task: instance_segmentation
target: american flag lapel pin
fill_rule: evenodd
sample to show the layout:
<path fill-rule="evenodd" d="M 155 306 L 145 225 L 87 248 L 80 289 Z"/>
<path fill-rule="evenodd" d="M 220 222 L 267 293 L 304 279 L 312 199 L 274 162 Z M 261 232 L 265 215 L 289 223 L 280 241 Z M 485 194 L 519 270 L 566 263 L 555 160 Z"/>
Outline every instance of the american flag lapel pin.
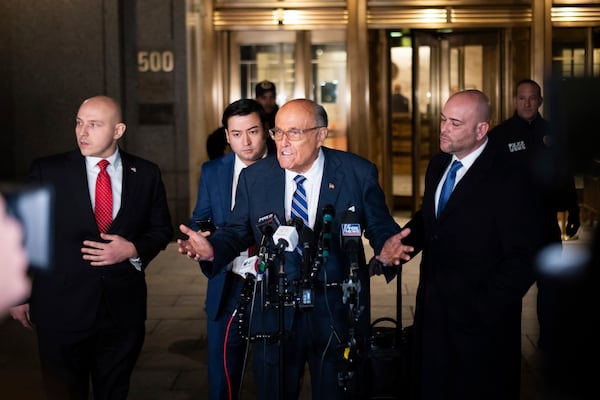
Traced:
<path fill-rule="evenodd" d="M 328 187 L 329 187 L 330 190 L 334 190 L 335 189 L 335 185 L 333 183 L 329 183 Z"/>

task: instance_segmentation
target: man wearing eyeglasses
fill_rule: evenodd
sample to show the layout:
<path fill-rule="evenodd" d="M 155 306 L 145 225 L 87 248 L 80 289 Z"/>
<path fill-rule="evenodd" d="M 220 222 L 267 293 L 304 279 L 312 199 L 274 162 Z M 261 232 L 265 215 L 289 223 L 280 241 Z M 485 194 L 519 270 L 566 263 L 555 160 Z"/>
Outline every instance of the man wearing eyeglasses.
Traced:
<path fill-rule="evenodd" d="M 262 235 L 257 223 L 260 218 L 274 212 L 282 222 L 297 217 L 296 192 L 301 185 L 305 223 L 316 235 L 324 229 L 324 209 L 327 204 L 336 211 L 331 224 L 331 240 L 327 259 L 319 268 L 313 292 L 313 307 L 307 309 L 297 305 L 285 307 L 281 314 L 279 307 L 265 306 L 266 288 L 260 285 L 254 297 L 254 307 L 251 316 L 251 333 L 255 338 L 253 349 L 254 376 L 259 399 L 293 399 L 299 396 L 305 365 L 309 365 L 313 399 L 342 399 L 346 393 L 338 381 L 339 373 L 343 371 L 344 350 L 347 346 L 352 325 L 348 305 L 344 304 L 342 283 L 350 276 L 350 255 L 342 246 L 341 222 L 347 212 L 352 212 L 381 261 L 388 265 L 397 265 L 409 258 L 412 247 L 402 245 L 400 240 L 404 237 L 385 204 L 383 191 L 379 185 L 376 166 L 370 162 L 353 154 L 327 148 L 323 144 L 328 134 L 328 118 L 323 107 L 308 99 L 295 99 L 283 105 L 277 114 L 274 128 L 269 132 L 276 143 L 277 158 L 261 159 L 240 173 L 235 206 L 226 225 L 207 238 L 182 225 L 179 229 L 190 238 L 178 241 L 179 252 L 202 262 L 208 272 L 219 274 L 218 266 L 226 264 L 241 250 L 254 242 L 260 242 Z M 285 251 L 284 256 L 284 272 L 288 293 L 295 293 L 302 268 L 302 257 L 298 251 Z M 365 257 L 361 247 L 359 257 L 361 286 L 368 289 L 368 273 L 365 266 Z M 360 303 L 369 310 L 368 297 L 362 292 Z M 368 311 L 361 316 L 368 324 Z M 283 336 L 277 334 L 283 325 Z"/>
<path fill-rule="evenodd" d="M 241 99 L 232 103 L 225 108 L 222 119 L 226 137 L 232 151 L 221 157 L 203 164 L 198 189 L 196 205 L 194 209 L 190 226 L 195 231 L 211 230 L 223 226 L 234 204 L 238 178 L 242 170 L 256 161 L 267 156 L 267 140 L 268 134 L 265 127 L 267 117 L 260 103 L 252 99 Z M 238 332 L 237 324 L 231 324 L 232 316 L 237 306 L 243 285 L 243 278 L 235 273 L 249 256 L 247 249 L 241 251 L 234 260 L 220 268 L 218 272 L 209 276 L 206 299 L 208 354 L 209 400 L 238 399 L 246 350 L 246 344 Z M 209 227 L 210 222 L 214 227 Z"/>

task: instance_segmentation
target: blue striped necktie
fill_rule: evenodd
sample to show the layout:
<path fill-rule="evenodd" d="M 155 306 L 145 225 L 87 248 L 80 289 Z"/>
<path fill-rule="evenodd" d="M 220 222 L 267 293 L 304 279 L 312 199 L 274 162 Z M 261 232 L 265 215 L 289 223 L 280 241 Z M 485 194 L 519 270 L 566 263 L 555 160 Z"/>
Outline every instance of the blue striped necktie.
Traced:
<path fill-rule="evenodd" d="M 462 167 L 462 163 L 456 159 L 452 165 L 443 184 L 438 203 L 437 217 L 439 218 L 449 199 L 454 187 L 456 176 L 457 170 Z"/>
<path fill-rule="evenodd" d="M 292 219 L 298 217 L 302 219 L 305 225 L 305 226 L 309 226 L 308 217 L 308 208 L 306 192 L 303 186 L 303 182 L 307 179 L 302 175 L 297 175 L 293 178 L 297 186 L 292 199 L 291 216 Z"/>

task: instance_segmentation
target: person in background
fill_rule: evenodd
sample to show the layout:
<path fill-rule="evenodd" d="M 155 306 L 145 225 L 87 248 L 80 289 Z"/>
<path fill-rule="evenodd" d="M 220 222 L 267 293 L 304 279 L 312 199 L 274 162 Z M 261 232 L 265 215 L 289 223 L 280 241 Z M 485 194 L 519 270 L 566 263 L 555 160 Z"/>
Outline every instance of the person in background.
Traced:
<path fill-rule="evenodd" d="M 311 309 L 285 306 L 281 316 L 278 308 L 266 307 L 262 301 L 270 292 L 269 285 L 257 285 L 249 334 L 261 336 L 253 344 L 253 366 L 258 399 L 298 399 L 306 362 L 311 372 L 312 399 L 342 399 L 347 395 L 338 380 L 351 325 L 348 308 L 343 302 L 342 282 L 350 276 L 350 256 L 342 244 L 341 222 L 347 213 L 355 217 L 357 229 L 363 228 L 377 255 L 385 246 L 387 257 L 382 257 L 387 264 L 399 265 L 401 251 L 408 252 L 409 248 L 400 245 L 400 229 L 388 211 L 374 164 L 353 154 L 323 147 L 327 134 L 327 115 L 323 107 L 307 99 L 297 99 L 284 104 L 277 114 L 275 127 L 269 132 L 277 147 L 277 158 L 271 157 L 256 162 L 242 171 L 238 183 L 235 205 L 226 225 L 207 238 L 184 225 L 179 228 L 189 239 L 178 241 L 178 252 L 203 263 L 206 272 L 214 276 L 243 250 L 252 244 L 261 242 L 262 234 L 257 222 L 274 213 L 282 222 L 301 218 L 304 227 L 312 229 L 316 238 L 323 232 L 326 205 L 334 210 L 330 228 L 329 250 L 326 261 L 321 265 L 315 278 Z M 311 241 L 300 239 L 304 244 L 302 254 L 292 249 L 281 254 L 288 294 L 298 290 L 297 280 L 302 276 L 303 260 L 317 249 Z M 368 293 L 368 273 L 366 265 L 359 273 L 364 293 Z M 357 254 L 358 264 L 365 266 L 364 253 Z M 283 337 L 276 336 L 281 323 L 285 332 Z M 367 297 L 361 305 L 370 308 Z M 284 360 L 280 366 L 280 355 Z"/>
<path fill-rule="evenodd" d="M 394 85 L 394 90 L 392 94 L 392 102 L 391 100 L 392 108 L 392 112 L 409 112 L 409 102 L 408 98 L 401 93 L 401 85 L 399 84 Z"/>
<path fill-rule="evenodd" d="M 522 299 L 534 282 L 533 257 L 542 235 L 535 201 L 528 194 L 527 181 L 518 170 L 507 167 L 487 138 L 491 109 L 487 95 L 477 90 L 465 90 L 450 96 L 442 110 L 440 128 L 440 153 L 432 158 L 427 169 L 422 207 L 402 230 L 409 235 L 401 242 L 414 248 L 414 254 L 422 251 L 414 321 L 417 398 L 425 400 L 454 399 L 518 400 L 520 396 L 521 350 L 521 319 Z"/>
<path fill-rule="evenodd" d="M 213 131 L 207 138 L 206 147 L 207 153 L 209 160 L 213 160 L 218 158 L 224 155 L 230 151 L 230 148 L 228 148 L 228 144 L 226 136 L 226 128 L 222 126 Z"/>
<path fill-rule="evenodd" d="M 541 88 L 538 83 L 530 79 L 525 79 L 518 82 L 515 88 L 514 103 L 515 111 L 512 117 L 501 123 L 491 130 L 489 134 L 491 142 L 498 146 L 508 163 L 513 164 L 528 176 L 532 187 L 537 190 L 544 213 L 543 227 L 544 235 L 543 248 L 552 245 L 561 246 L 562 236 L 557 213 L 563 211 L 568 213 L 567 224 L 564 231 L 570 239 L 575 236 L 580 226 L 580 209 L 573 176 L 555 157 L 556 153 L 552 147 L 552 138 L 556 136 L 552 134 L 549 122 L 540 116 L 539 109 L 543 103 Z M 537 280 L 537 309 L 540 332 L 539 346 L 543 350 L 545 340 L 552 340 L 554 329 L 565 322 L 554 319 L 555 299 L 552 284 L 540 275 Z"/>
<path fill-rule="evenodd" d="M 262 106 L 266 115 L 266 119 L 267 121 L 265 126 L 267 130 L 274 128 L 275 124 L 275 118 L 279 108 L 276 102 L 276 87 L 274 83 L 268 80 L 264 80 L 256 84 L 255 89 L 255 98 Z M 269 150 L 269 153 L 275 153 L 276 149 L 276 145 L 272 138 L 268 135 L 267 140 L 267 146 Z"/>
<path fill-rule="evenodd" d="M 528 174 L 534 185 L 543 191 L 544 197 L 545 222 L 544 229 L 547 244 L 561 241 L 561 230 L 557 217 L 557 212 L 565 210 L 568 214 L 568 221 L 564 231 L 568 237 L 574 237 L 580 226 L 580 210 L 573 176 L 568 174 L 561 176 L 561 171 L 556 171 L 558 163 L 550 164 L 551 158 L 552 135 L 548 121 L 541 116 L 539 109 L 543 103 L 540 85 L 531 79 L 525 79 L 517 83 L 515 90 L 514 103 L 515 111 L 512 117 L 504 121 L 492 129 L 489 134 L 490 139 L 501 147 L 510 162 L 516 163 L 520 169 Z"/>
<path fill-rule="evenodd" d="M 27 255 L 23 245 L 23 232 L 21 224 L 14 218 L 7 213 L 5 198 L 0 194 L 0 258 L 2 261 L 0 265 L 0 318 L 4 317 L 8 312 L 10 308 L 26 299 L 30 292 L 30 287 L 31 283 L 27 274 Z"/>
<path fill-rule="evenodd" d="M 200 224 L 208 222 L 213 223 L 217 229 L 225 224 L 227 217 L 234 205 L 237 184 L 240 172 L 254 162 L 267 156 L 267 132 L 265 128 L 266 116 L 261 105 L 253 99 L 242 99 L 229 104 L 224 111 L 222 119 L 227 142 L 233 151 L 222 157 L 202 165 L 196 203 L 189 227 L 195 231 L 205 229 Z M 239 301 L 243 283 L 243 277 L 235 272 L 249 256 L 248 251 L 244 250 L 230 263 L 223 266 L 215 276 L 209 276 L 206 299 L 208 350 L 208 366 L 209 400 L 238 399 L 246 352 L 246 343 L 240 336 L 236 324 L 230 325 L 231 318 Z M 227 363 L 224 365 L 224 347 L 227 353 Z"/>
<path fill-rule="evenodd" d="M 11 315 L 25 327 L 36 330 L 44 386 L 49 399 L 88 399 L 90 378 L 95 400 L 127 399 L 130 378 L 144 342 L 147 299 L 147 290 L 144 271 L 151 261 L 172 240 L 173 230 L 164 187 L 159 168 L 156 164 L 122 151 L 117 144 L 126 131 L 118 101 L 106 96 L 95 96 L 84 101 L 79 108 L 75 122 L 75 134 L 78 150 L 33 160 L 29 182 L 53 186 L 55 202 L 54 213 L 54 263 L 52 273 L 36 273 L 33 278 L 31 295 L 28 302 L 11 309 Z"/>
<path fill-rule="evenodd" d="M 267 117 L 267 122 L 266 129 L 272 129 L 275 125 L 275 117 L 280 107 L 276 103 L 276 87 L 274 83 L 268 80 L 264 80 L 256 84 L 255 89 L 255 97 L 257 101 L 261 104 L 264 110 Z"/>

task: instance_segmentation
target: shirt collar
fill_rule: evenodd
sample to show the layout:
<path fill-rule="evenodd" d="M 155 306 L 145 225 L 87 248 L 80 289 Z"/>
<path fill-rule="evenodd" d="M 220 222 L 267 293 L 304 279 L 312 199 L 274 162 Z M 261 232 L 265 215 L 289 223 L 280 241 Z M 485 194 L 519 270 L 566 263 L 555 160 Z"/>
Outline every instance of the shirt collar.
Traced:
<path fill-rule="evenodd" d="M 470 168 L 475 161 L 481 154 L 487 145 L 489 139 L 486 137 L 485 141 L 481 146 L 471 153 L 464 157 L 460 160 L 464 168 L 465 173 L 469 168 Z M 454 160 L 458 160 L 458 159 L 454 154 L 452 157 L 452 161 L 451 164 Z"/>
<path fill-rule="evenodd" d="M 240 173 L 242 169 L 246 168 L 248 165 L 245 164 L 239 157 L 235 152 L 234 154 L 234 173 L 236 176 Z M 266 147 L 263 156 L 259 159 L 265 159 L 268 154 L 267 148 Z M 257 159 L 255 162 L 258 161 Z"/>
<path fill-rule="evenodd" d="M 121 159 L 120 154 L 118 147 L 115 151 L 111 156 L 107 157 L 99 157 L 87 156 L 85 157 L 86 161 L 86 167 L 89 169 L 97 167 L 98 162 L 103 159 L 105 159 L 109 161 L 110 165 L 112 165 L 115 169 L 117 165 L 121 163 Z"/>

